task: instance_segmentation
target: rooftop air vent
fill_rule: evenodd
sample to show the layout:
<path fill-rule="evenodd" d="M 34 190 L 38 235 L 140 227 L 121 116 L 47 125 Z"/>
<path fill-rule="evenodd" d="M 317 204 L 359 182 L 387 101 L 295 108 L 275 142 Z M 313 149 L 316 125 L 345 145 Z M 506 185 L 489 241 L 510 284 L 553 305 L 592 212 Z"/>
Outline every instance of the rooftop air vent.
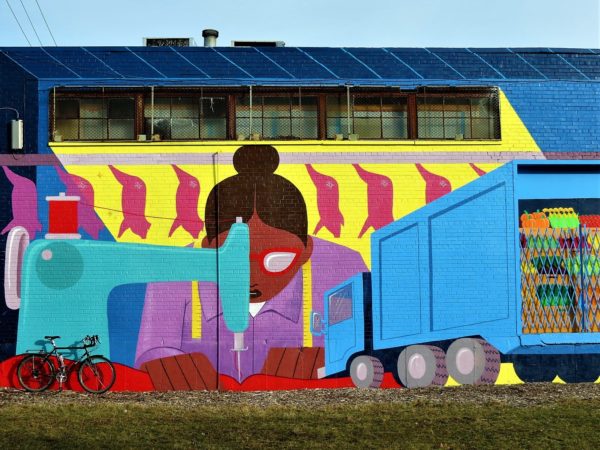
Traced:
<path fill-rule="evenodd" d="M 217 42 L 217 39 L 219 35 L 218 31 L 213 29 L 204 29 L 202 32 L 202 36 L 204 39 L 204 47 L 215 47 Z"/>

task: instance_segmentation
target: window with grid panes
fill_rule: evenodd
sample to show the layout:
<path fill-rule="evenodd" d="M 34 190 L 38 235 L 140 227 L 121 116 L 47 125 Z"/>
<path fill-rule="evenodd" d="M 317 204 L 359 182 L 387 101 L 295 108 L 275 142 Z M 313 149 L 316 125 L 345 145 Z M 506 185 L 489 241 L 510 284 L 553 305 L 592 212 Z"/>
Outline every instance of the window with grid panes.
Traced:
<path fill-rule="evenodd" d="M 350 114 L 350 133 L 357 134 L 360 139 L 408 139 L 408 110 L 406 97 L 373 95 L 351 95 Z M 327 118 L 327 138 L 334 138 L 336 134 L 348 135 L 348 107 L 346 95 L 339 95 L 328 95 L 326 100 Z"/>
<path fill-rule="evenodd" d="M 488 95 L 472 95 L 462 94 L 458 95 L 444 94 L 418 94 L 417 99 L 417 137 L 421 139 L 500 139 L 499 106 L 497 92 L 493 92 Z"/>
<path fill-rule="evenodd" d="M 408 126 L 407 99 L 403 97 L 359 96 L 354 96 L 352 112 L 353 126 L 353 133 L 358 134 L 361 139 L 404 139 L 408 138 Z"/>
<path fill-rule="evenodd" d="M 317 98 L 309 96 L 301 97 L 288 95 L 278 96 L 267 96 L 257 95 L 252 97 L 252 108 L 250 104 L 250 96 L 241 96 L 236 99 L 236 133 L 247 137 L 254 133 L 258 133 L 263 139 L 318 139 L 318 105 Z"/>
<path fill-rule="evenodd" d="M 149 96 L 145 98 L 144 109 L 145 131 L 148 135 L 157 134 L 164 140 L 227 139 L 227 105 L 225 97 L 154 97 L 154 104 Z"/>
<path fill-rule="evenodd" d="M 54 123 L 55 123 L 54 138 L 60 136 L 62 140 L 133 140 L 135 133 L 135 103 L 133 98 L 123 97 L 116 98 L 62 98 L 56 100 Z"/>

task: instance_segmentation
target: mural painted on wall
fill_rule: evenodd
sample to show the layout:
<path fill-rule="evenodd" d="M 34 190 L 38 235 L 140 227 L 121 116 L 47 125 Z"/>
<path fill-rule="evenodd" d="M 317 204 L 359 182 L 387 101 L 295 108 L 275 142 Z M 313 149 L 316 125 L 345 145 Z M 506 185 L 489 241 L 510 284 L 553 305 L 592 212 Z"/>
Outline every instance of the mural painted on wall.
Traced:
<path fill-rule="evenodd" d="M 26 251 L 41 258 L 22 268 L 19 276 L 31 276 L 28 306 L 21 305 L 16 353 L 35 347 L 42 334 L 59 334 L 67 346 L 89 333 L 103 336 L 101 352 L 117 363 L 123 389 L 269 389 L 350 386 L 383 386 L 476 383 L 510 383 L 536 379 L 522 366 L 532 365 L 501 354 L 483 339 L 467 337 L 454 346 L 415 345 L 387 352 L 363 351 L 355 358 L 347 340 L 361 330 L 365 337 L 372 333 L 364 313 L 369 306 L 363 295 L 371 286 L 372 234 L 499 168 L 500 164 L 449 163 L 280 163 L 281 152 L 268 145 L 251 145 L 235 150 L 232 164 L 112 164 L 109 154 L 105 164 L 38 168 L 37 185 L 9 168 L 3 168 L 12 189 L 12 216 L 3 228 L 25 227 L 32 242 Z M 43 240 L 43 233 L 48 232 L 46 197 L 60 193 L 79 197 L 78 230 L 84 239 L 65 243 Z M 230 237 L 239 217 L 248 229 L 248 261 L 241 261 L 237 251 L 229 258 L 230 270 L 216 274 L 216 253 L 233 244 Z M 489 355 L 480 374 L 461 374 L 462 366 L 432 372 L 428 369 L 453 354 L 459 360 L 465 355 Z M 249 277 L 243 298 L 234 295 L 243 279 L 244 263 Z M 48 299 L 59 294 L 71 300 L 58 304 Z M 577 377 L 553 372 L 566 381 L 581 380 Z M 41 264 L 43 252 L 50 250 L 53 257 Z M 546 360 L 538 360 L 534 367 L 550 366 Z M 243 346 L 236 339 L 236 333 L 243 335 Z"/>

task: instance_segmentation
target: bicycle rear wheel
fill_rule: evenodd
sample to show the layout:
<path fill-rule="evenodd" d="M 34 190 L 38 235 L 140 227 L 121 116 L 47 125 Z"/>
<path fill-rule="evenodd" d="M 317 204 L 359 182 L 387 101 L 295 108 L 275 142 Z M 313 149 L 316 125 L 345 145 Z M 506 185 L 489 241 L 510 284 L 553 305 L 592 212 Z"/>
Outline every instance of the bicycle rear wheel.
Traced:
<path fill-rule="evenodd" d="M 78 378 L 81 385 L 87 392 L 99 394 L 108 391 L 114 383 L 116 379 L 116 372 L 114 367 L 108 359 L 102 356 L 94 355 L 84 360 L 81 364 L 78 371 Z"/>
<path fill-rule="evenodd" d="M 31 354 L 22 359 L 17 368 L 17 375 L 20 385 L 26 390 L 32 392 L 39 392 L 43 391 L 49 387 L 55 377 L 55 369 L 50 359 L 43 355 Z"/>

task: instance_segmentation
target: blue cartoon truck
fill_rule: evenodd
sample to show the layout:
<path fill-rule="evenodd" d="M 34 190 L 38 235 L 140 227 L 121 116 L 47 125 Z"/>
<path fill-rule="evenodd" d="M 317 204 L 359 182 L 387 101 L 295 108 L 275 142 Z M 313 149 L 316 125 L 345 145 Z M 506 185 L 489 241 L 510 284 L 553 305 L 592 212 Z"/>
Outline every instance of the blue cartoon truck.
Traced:
<path fill-rule="evenodd" d="M 460 384 L 495 383 L 503 362 L 511 362 L 522 381 L 552 381 L 557 375 L 566 382 L 595 381 L 600 375 L 600 230 L 600 161 L 511 161 L 374 233 L 371 238 L 372 272 L 358 274 L 325 293 L 324 314 L 313 312 L 311 322 L 314 335 L 325 334 L 325 366 L 319 369 L 319 377 L 349 374 L 357 387 L 378 387 L 385 371 L 392 372 L 399 383 L 407 387 L 445 385 L 449 375 Z"/>

